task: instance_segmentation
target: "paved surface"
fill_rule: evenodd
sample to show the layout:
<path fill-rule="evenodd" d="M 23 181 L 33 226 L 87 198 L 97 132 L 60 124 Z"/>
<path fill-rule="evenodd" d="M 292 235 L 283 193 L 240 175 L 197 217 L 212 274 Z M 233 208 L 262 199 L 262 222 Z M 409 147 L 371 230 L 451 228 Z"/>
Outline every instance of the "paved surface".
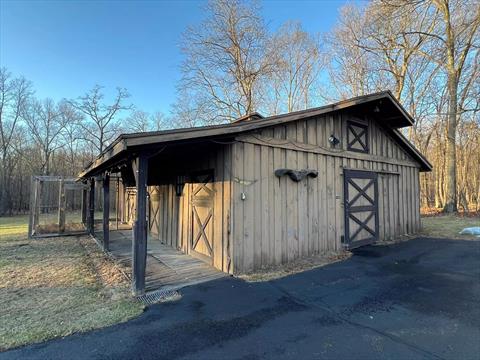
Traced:
<path fill-rule="evenodd" d="M 351 259 L 268 283 L 248 283 L 232 278 L 224 278 L 181 290 L 183 297 L 179 302 L 152 306 L 142 316 L 127 323 L 81 335 L 76 335 L 0 354 L 0 359 L 82 359 L 180 359 L 346 359 L 480 359 L 480 241 L 416 239 L 409 242 L 391 246 L 361 248 Z"/>

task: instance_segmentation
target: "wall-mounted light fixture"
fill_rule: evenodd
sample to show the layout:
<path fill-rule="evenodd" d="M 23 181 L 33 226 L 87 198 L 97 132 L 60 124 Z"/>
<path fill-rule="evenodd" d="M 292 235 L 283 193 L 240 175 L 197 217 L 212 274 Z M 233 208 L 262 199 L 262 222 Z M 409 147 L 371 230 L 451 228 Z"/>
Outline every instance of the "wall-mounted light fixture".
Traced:
<path fill-rule="evenodd" d="M 176 190 L 176 196 L 182 196 L 183 192 L 183 189 L 186 182 L 186 176 L 184 175 L 178 175 L 176 178 L 175 188 Z"/>
<path fill-rule="evenodd" d="M 336 137 L 334 136 L 336 135 L 331 134 L 329 138 L 328 139 L 328 140 L 332 146 L 335 146 L 340 143 L 340 140 Z"/>

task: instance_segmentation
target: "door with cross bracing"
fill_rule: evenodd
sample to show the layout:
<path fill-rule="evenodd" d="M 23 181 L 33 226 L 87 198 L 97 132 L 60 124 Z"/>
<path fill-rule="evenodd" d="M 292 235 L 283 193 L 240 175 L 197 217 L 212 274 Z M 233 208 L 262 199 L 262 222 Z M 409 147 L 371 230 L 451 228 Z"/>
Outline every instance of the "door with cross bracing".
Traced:
<path fill-rule="evenodd" d="M 213 171 L 192 174 L 191 179 L 192 183 L 191 202 L 191 222 L 192 229 L 189 244 L 189 253 L 194 256 L 210 264 L 213 264 L 213 260 L 214 228 L 213 224 L 214 218 L 214 186 Z"/>
<path fill-rule="evenodd" d="M 378 240 L 378 194 L 377 173 L 368 171 L 352 170 L 344 169 L 344 198 L 345 220 L 345 244 L 348 249 L 354 248 L 372 243 Z"/>

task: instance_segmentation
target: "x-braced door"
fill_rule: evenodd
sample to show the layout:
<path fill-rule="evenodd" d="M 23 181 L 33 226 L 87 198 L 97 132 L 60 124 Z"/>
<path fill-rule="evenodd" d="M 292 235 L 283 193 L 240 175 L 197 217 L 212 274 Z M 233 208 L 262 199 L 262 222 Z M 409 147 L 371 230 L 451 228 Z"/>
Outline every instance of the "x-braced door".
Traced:
<path fill-rule="evenodd" d="M 345 245 L 349 249 L 373 243 L 378 240 L 378 196 L 377 173 L 368 171 L 350 170 L 344 170 L 344 181 L 345 237 Z"/>
<path fill-rule="evenodd" d="M 192 236 L 189 245 L 190 254 L 199 258 L 211 264 L 213 263 L 213 255 L 214 229 L 213 225 L 214 203 L 214 194 L 213 172 L 209 171 L 191 175 L 192 183 L 191 203 L 192 213 Z"/>

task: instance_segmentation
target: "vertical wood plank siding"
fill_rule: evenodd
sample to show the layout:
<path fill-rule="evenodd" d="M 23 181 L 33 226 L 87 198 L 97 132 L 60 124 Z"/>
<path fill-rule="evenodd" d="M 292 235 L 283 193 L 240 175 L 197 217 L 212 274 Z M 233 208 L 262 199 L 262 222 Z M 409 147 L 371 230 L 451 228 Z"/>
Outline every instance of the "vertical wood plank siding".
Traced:
<path fill-rule="evenodd" d="M 177 196 L 175 185 L 171 184 L 154 186 L 149 186 L 150 199 L 149 204 L 149 228 L 152 239 L 157 239 L 165 244 L 188 253 L 189 249 L 188 245 L 191 237 L 192 211 L 190 202 L 191 196 L 191 183 L 186 183 L 183 189 L 182 196 Z M 231 197 L 231 153 L 230 146 L 226 145 L 196 164 L 190 171 L 213 170 L 215 179 L 214 188 L 215 192 L 214 199 L 213 224 L 214 229 L 213 244 L 213 266 L 229 274 L 233 271 L 232 264 L 232 247 L 230 239 Z"/>
<path fill-rule="evenodd" d="M 213 218 L 214 239 L 213 244 L 213 266 L 227 273 L 244 273 L 272 265 L 288 262 L 303 256 L 340 250 L 342 246 L 342 238 L 345 234 L 343 188 L 343 174 L 344 168 L 374 171 L 378 173 L 379 239 L 386 240 L 416 232 L 420 226 L 419 197 L 419 166 L 389 134 L 387 130 L 371 119 L 358 117 L 351 113 L 339 111 L 314 118 L 305 119 L 261 129 L 238 137 L 237 142 L 218 147 L 189 166 L 188 171 L 213 170 L 215 175 L 215 192 Z M 182 196 L 176 195 L 174 182 L 167 185 L 149 186 L 149 225 L 151 238 L 188 253 L 192 229 L 191 184 L 185 184 Z M 347 121 L 353 119 L 368 124 L 369 154 L 363 154 L 347 151 Z M 279 178 L 274 175 L 274 171 L 280 168 L 318 170 L 318 178 L 307 178 L 297 183 L 286 176 Z M 327 140 L 331 134 L 340 139 L 340 143 L 333 149 Z"/>
<path fill-rule="evenodd" d="M 298 121 L 267 128 L 251 134 L 256 141 L 250 141 L 248 136 L 239 138 L 239 142 L 232 145 L 232 237 L 235 274 L 249 272 L 266 266 L 294 260 L 299 257 L 341 249 L 344 232 L 343 169 L 348 168 L 374 171 L 378 172 L 379 214 L 379 240 L 388 240 L 402 235 L 416 232 L 420 226 L 419 199 L 419 165 L 389 136 L 388 131 L 371 119 L 359 118 L 346 112 L 335 112 L 321 117 Z M 371 159 L 360 157 L 346 150 L 346 121 L 353 118 L 367 123 Z M 318 171 L 318 178 L 307 178 L 297 183 L 286 177 L 277 178 L 273 173 L 278 168 L 303 169 L 313 169 Z M 335 149 L 331 149 L 328 139 L 332 133 L 341 141 Z M 328 154 L 311 151 L 312 145 L 335 152 Z M 308 145 L 302 150 L 301 144 Z"/>

